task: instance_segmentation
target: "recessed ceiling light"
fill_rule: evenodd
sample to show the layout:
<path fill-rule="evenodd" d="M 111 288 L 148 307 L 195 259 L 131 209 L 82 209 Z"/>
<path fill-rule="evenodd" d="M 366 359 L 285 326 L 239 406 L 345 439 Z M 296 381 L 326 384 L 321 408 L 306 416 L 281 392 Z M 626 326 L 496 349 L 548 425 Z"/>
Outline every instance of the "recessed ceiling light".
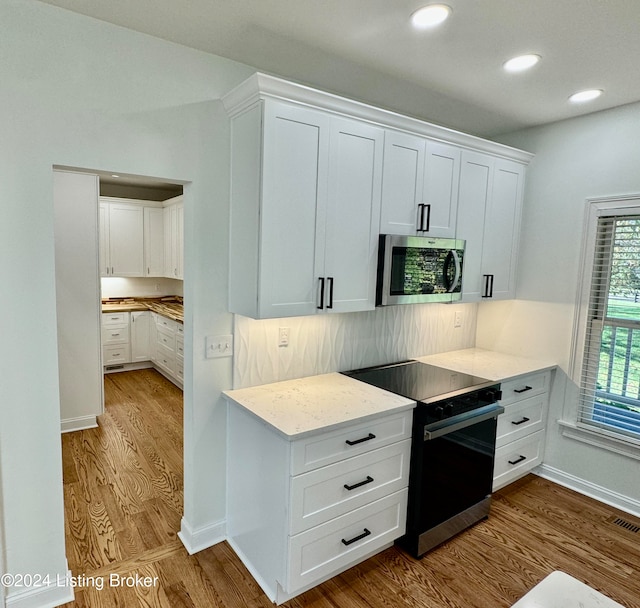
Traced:
<path fill-rule="evenodd" d="M 433 4 L 424 7 L 416 11 L 412 14 L 411 19 L 413 26 L 419 29 L 424 29 L 434 27 L 440 24 L 446 20 L 451 12 L 451 7 L 443 4 Z"/>
<path fill-rule="evenodd" d="M 573 103 L 581 103 L 593 100 L 600 96 L 604 91 L 601 89 L 590 89 L 575 93 L 569 97 L 569 101 Z"/>
<path fill-rule="evenodd" d="M 116 174 L 112 174 L 111 177 L 115 178 L 119 178 L 120 176 Z"/>
<path fill-rule="evenodd" d="M 515 57 L 507 61 L 503 65 L 504 69 L 509 72 L 518 72 L 526 70 L 537 64 L 541 58 L 540 55 L 534 54 L 527 54 Z"/>

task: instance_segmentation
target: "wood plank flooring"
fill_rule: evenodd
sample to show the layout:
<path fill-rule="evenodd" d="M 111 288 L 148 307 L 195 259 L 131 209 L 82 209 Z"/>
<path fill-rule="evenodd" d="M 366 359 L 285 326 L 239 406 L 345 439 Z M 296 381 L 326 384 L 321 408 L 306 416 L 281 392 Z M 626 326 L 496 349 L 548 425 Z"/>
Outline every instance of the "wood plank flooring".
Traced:
<path fill-rule="evenodd" d="M 151 369 L 110 375 L 106 379 L 106 410 L 99 428 L 63 435 L 63 444 L 67 553 L 70 569 L 77 578 L 76 600 L 67 607 L 186 608 L 268 608 L 271 604 L 226 542 L 189 557 L 176 535 L 182 512 L 182 392 Z M 612 523 L 616 516 L 640 526 L 640 520 L 532 475 L 495 493 L 491 516 L 417 561 L 393 547 L 285 604 L 288 608 L 507 608 L 553 570 L 561 569 L 629 608 L 640 608 L 640 535 Z M 129 586 L 108 584 L 138 575 L 157 584 Z"/>

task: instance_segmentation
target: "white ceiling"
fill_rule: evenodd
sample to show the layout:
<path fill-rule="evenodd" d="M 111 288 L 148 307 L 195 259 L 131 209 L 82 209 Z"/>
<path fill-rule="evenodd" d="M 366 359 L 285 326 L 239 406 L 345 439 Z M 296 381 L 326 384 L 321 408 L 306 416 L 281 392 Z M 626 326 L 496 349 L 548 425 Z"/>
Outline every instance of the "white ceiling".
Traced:
<path fill-rule="evenodd" d="M 449 19 L 438 30 L 414 31 L 409 22 L 410 13 L 432 0 L 205 0 L 41 0 L 51 4 L 164 39 L 246 63 L 264 71 L 478 135 L 491 136 L 640 100 L 640 81 L 637 64 L 640 57 L 640 0 L 441 0 L 454 9 Z M 528 73 L 506 74 L 501 67 L 506 58 L 525 53 L 540 53 L 542 61 Z M 603 88 L 605 94 L 594 102 L 578 106 L 567 103 L 569 94 L 586 88 Z"/>

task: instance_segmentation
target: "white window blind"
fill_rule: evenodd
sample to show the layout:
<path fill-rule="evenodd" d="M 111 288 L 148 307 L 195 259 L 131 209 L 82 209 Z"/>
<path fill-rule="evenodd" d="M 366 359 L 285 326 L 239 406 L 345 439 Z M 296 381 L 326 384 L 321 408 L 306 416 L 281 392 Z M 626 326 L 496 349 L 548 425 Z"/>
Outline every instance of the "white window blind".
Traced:
<path fill-rule="evenodd" d="M 577 423 L 623 437 L 640 438 L 640 213 L 636 215 L 601 215 L 597 220 L 590 285 L 590 292 L 587 305 L 585 334 Z"/>

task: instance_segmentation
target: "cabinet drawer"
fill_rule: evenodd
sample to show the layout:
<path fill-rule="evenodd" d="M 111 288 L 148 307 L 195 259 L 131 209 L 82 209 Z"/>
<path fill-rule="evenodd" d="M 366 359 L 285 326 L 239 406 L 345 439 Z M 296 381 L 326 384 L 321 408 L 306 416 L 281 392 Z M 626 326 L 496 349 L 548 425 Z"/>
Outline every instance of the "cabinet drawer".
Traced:
<path fill-rule="evenodd" d="M 408 481 L 411 440 L 405 440 L 292 478 L 291 495 L 291 513 L 290 534 L 296 534 L 359 507 L 407 487 Z"/>
<path fill-rule="evenodd" d="M 183 381 L 184 379 L 184 360 L 180 356 L 176 356 L 176 376 L 179 380 Z"/>
<path fill-rule="evenodd" d="M 130 348 L 130 344 L 120 344 L 122 345 L 103 346 L 103 366 L 108 366 L 112 365 L 128 363 L 131 361 Z"/>
<path fill-rule="evenodd" d="M 162 368 L 174 376 L 176 369 L 176 364 L 175 353 L 158 342 L 155 362 Z"/>
<path fill-rule="evenodd" d="M 315 469 L 411 437 L 412 415 L 412 410 L 408 410 L 401 413 L 373 419 L 369 421 L 343 427 L 334 430 L 292 442 L 291 474 L 295 475 Z"/>
<path fill-rule="evenodd" d="M 332 520 L 326 523 L 289 538 L 289 558 L 286 591 L 291 593 L 350 565 L 390 543 L 404 534 L 406 523 L 407 495 L 408 490 L 404 489 Z"/>
<path fill-rule="evenodd" d="M 538 431 L 519 440 L 510 443 L 497 449 L 495 459 L 493 489 L 495 490 L 522 476 L 528 471 L 542 462 L 542 458 L 544 447 L 545 431 Z"/>
<path fill-rule="evenodd" d="M 545 427 L 548 395 L 544 393 L 512 404 L 505 407 L 505 412 L 498 417 L 496 446 L 500 447 L 512 441 L 514 441 L 539 430 Z"/>
<path fill-rule="evenodd" d="M 177 355 L 184 357 L 184 338 L 182 335 L 178 334 L 176 336 L 176 347 L 175 347 Z"/>
<path fill-rule="evenodd" d="M 505 405 L 540 394 L 549 390 L 551 371 L 531 374 L 501 383 L 501 388 L 503 396 L 500 403 Z"/>
<path fill-rule="evenodd" d="M 177 323 L 173 320 L 168 318 L 161 315 L 157 315 L 157 321 L 156 321 L 159 328 L 164 328 L 169 330 L 175 334 Z"/>
<path fill-rule="evenodd" d="M 115 313 L 102 313 L 102 325 L 104 326 L 119 325 L 128 326 L 129 322 L 129 312 L 123 312 Z"/>
<path fill-rule="evenodd" d="M 176 323 L 176 330 L 177 334 L 182 335 L 184 335 L 184 327 L 183 323 L 177 322 Z"/>
<path fill-rule="evenodd" d="M 128 344 L 130 340 L 129 335 L 129 325 L 120 325 L 122 326 L 104 327 L 102 329 L 102 342 L 103 346 L 121 344 Z"/>
<path fill-rule="evenodd" d="M 157 341 L 159 345 L 163 346 L 168 349 L 173 353 L 175 353 L 175 336 L 171 333 L 167 332 L 164 328 L 159 328 L 157 334 Z"/>

